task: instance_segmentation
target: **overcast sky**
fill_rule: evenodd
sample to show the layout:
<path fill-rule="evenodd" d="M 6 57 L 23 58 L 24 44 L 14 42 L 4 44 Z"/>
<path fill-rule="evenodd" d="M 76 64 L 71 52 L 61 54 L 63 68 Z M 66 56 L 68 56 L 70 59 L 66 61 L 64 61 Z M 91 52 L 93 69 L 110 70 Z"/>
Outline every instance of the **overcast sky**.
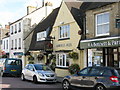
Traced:
<path fill-rule="evenodd" d="M 8 24 L 8 22 L 13 22 L 22 17 L 26 15 L 27 13 L 27 6 L 30 5 L 40 7 L 41 5 L 42 0 L 0 0 L 0 24 L 2 24 L 3 28 L 5 24 Z M 48 1 L 52 2 L 54 6 L 55 7 L 59 5 L 61 0 L 44 0 L 45 2 Z"/>

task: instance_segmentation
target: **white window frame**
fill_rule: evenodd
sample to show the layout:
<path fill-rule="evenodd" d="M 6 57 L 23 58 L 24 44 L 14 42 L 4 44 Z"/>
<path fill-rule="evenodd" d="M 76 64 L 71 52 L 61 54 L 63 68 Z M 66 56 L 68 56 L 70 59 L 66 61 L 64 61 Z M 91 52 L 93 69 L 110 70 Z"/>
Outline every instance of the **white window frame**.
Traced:
<path fill-rule="evenodd" d="M 7 44 L 6 48 L 8 51 L 8 40 L 6 40 L 6 44 L 7 42 L 6 46 Z"/>
<path fill-rule="evenodd" d="M 45 40 L 45 39 L 47 36 L 47 32 L 45 31 L 41 32 L 38 32 L 37 35 L 37 41 L 41 41 Z"/>
<path fill-rule="evenodd" d="M 15 33 L 17 33 L 17 24 L 15 24 Z"/>
<path fill-rule="evenodd" d="M 70 26 L 68 23 L 67 25 L 65 25 L 59 26 L 59 39 L 63 39 L 70 38 Z M 61 38 L 61 31 L 65 33 L 67 30 L 67 34 L 69 35 L 65 36 L 62 36 Z M 60 28 L 65 28 L 62 30 L 60 30 Z M 69 27 L 69 28 L 66 29 L 66 27 Z"/>
<path fill-rule="evenodd" d="M 109 12 L 106 12 L 98 14 L 95 15 L 96 23 L 95 21 L 96 27 L 95 25 L 96 29 L 95 32 L 96 30 L 96 36 L 100 36 L 109 35 L 110 33 L 111 32 L 100 34 L 98 34 L 97 25 L 98 27 L 97 21 L 97 17 L 98 15 L 102 15 L 108 13 L 110 18 L 110 13 Z M 109 22 L 103 23 L 98 25 L 102 25 L 109 24 L 110 27 L 110 19 L 109 17 Z M 109 26 L 109 30 L 110 32 L 110 28 Z"/>
<path fill-rule="evenodd" d="M 19 22 L 19 30 L 17 31 L 21 32 L 21 22 Z"/>
<path fill-rule="evenodd" d="M 21 38 L 19 38 L 19 47 L 20 49 L 22 45 L 21 44 Z"/>
<path fill-rule="evenodd" d="M 14 26 L 11 26 L 11 34 L 13 34 Z"/>
<path fill-rule="evenodd" d="M 67 53 L 60 53 L 56 54 L 56 66 L 59 67 L 69 67 L 66 65 L 67 57 Z M 65 57 L 64 65 L 63 63 L 63 54 Z M 62 66 L 61 64 L 62 61 Z M 61 60 L 60 61 L 60 59 L 61 59 Z"/>
<path fill-rule="evenodd" d="M 14 48 L 14 40 L 12 40 L 12 48 Z"/>
<path fill-rule="evenodd" d="M 15 39 L 15 48 L 17 48 L 17 39 Z"/>

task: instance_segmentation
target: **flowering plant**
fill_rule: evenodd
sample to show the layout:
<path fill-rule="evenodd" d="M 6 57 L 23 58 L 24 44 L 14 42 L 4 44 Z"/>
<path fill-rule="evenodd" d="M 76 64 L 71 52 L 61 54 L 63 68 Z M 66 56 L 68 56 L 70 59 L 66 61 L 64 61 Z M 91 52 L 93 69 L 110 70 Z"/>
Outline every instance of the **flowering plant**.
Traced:
<path fill-rule="evenodd" d="M 78 53 L 76 52 L 70 52 L 69 55 L 69 57 L 74 59 L 75 60 L 79 59 L 78 58 Z"/>
<path fill-rule="evenodd" d="M 28 60 L 34 60 L 34 57 L 30 55 L 28 56 Z"/>
<path fill-rule="evenodd" d="M 69 69 L 70 74 L 74 74 L 80 70 L 80 68 L 78 64 L 71 64 L 73 65 L 69 66 L 68 71 Z"/>

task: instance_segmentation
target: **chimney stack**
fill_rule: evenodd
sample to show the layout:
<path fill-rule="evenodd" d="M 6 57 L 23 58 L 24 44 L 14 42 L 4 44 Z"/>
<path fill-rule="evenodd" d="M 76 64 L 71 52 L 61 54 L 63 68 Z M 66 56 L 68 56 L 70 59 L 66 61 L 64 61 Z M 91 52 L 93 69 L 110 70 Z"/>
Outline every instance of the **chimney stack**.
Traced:
<path fill-rule="evenodd" d="M 27 15 L 29 15 L 29 14 L 37 9 L 37 7 L 32 6 L 28 6 L 27 9 Z"/>
<path fill-rule="evenodd" d="M 42 7 L 44 7 L 44 0 L 42 0 Z"/>

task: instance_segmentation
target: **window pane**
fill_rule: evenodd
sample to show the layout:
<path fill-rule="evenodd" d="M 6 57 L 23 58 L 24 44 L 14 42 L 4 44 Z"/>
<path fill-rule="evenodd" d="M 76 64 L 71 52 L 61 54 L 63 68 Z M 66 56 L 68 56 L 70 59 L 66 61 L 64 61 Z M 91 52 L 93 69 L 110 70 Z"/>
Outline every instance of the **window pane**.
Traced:
<path fill-rule="evenodd" d="M 109 24 L 105 24 L 104 26 L 103 24 L 104 33 L 109 33 Z"/>
<path fill-rule="evenodd" d="M 97 18 L 97 24 L 96 22 L 97 26 L 96 24 L 97 29 L 96 27 L 97 31 L 96 31 L 98 36 L 99 35 L 110 33 L 109 32 L 109 13 L 103 13 L 99 15 L 98 14 L 96 20 Z"/>
<path fill-rule="evenodd" d="M 59 35 L 60 38 L 69 38 L 69 32 L 70 34 L 69 29 L 70 31 L 69 25 L 66 25 L 62 26 L 58 29 L 60 30 Z"/>
<path fill-rule="evenodd" d="M 79 74 L 86 75 L 87 75 L 90 69 L 91 68 L 87 68 L 83 69 L 83 70 L 79 72 Z"/>
<path fill-rule="evenodd" d="M 104 14 L 103 15 L 103 19 L 102 17 L 103 23 L 109 22 L 109 15 L 110 14 L 106 13 Z"/>
<path fill-rule="evenodd" d="M 97 34 L 102 34 L 102 26 L 100 24 L 97 28 Z"/>
<path fill-rule="evenodd" d="M 102 22 L 102 15 L 98 15 L 97 18 L 97 24 L 101 24 Z"/>

